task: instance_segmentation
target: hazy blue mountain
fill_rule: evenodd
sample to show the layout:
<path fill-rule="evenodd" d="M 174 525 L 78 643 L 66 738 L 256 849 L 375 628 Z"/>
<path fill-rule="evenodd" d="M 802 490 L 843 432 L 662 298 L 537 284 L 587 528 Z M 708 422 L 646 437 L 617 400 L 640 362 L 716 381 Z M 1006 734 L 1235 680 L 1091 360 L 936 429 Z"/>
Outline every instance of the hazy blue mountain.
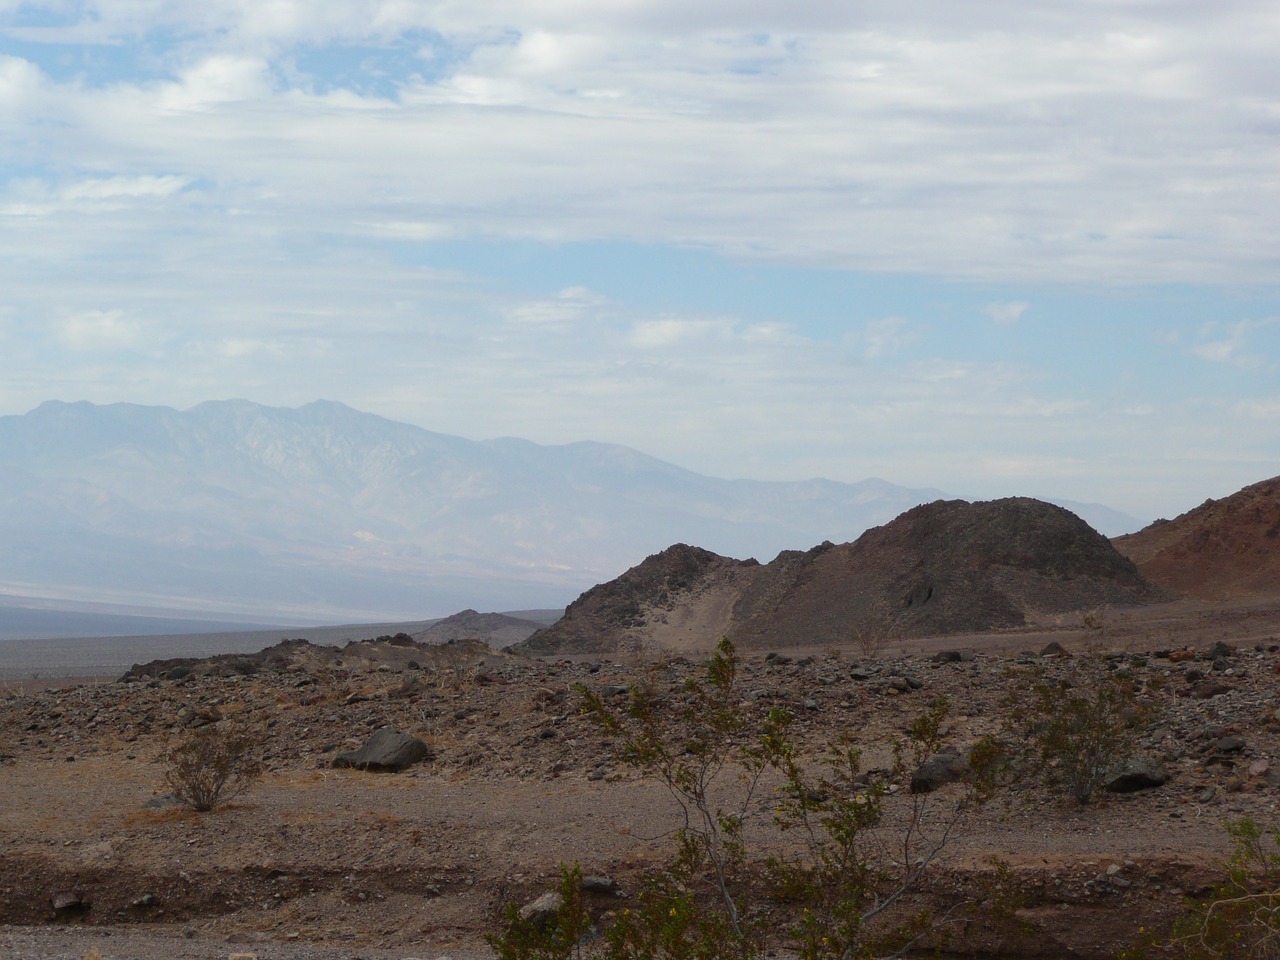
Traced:
<path fill-rule="evenodd" d="M 291 410 L 238 401 L 207 402 L 184 412 L 160 407 L 50 402 L 25 415 L 0 419 L 0 591 L 297 620 L 408 619 L 473 609 L 557 606 L 675 542 L 691 543 L 728 556 L 769 559 L 782 549 L 804 549 L 824 540 L 844 541 L 942 493 L 869 480 L 860 483 L 728 481 L 701 476 L 624 447 L 588 442 L 548 447 L 513 438 L 478 442 L 431 432 L 324 401 Z"/>

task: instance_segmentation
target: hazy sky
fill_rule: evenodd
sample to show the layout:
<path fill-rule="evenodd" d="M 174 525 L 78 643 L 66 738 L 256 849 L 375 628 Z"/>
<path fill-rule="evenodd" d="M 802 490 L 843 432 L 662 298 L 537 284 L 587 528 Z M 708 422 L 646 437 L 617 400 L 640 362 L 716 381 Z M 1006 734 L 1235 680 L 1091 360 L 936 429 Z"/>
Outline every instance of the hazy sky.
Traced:
<path fill-rule="evenodd" d="M 622 442 L 709 475 L 770 479 L 878 477 L 973 496 L 1024 494 L 1102 501 L 1145 519 L 1180 511 L 1280 471 L 1280 5 L 1252 0 L 1000 0 L 996 2 L 681 0 L 119 0 L 0 3 L 0 413 L 22 413 L 50 398 L 188 405 L 229 396 L 289 406 L 324 397 L 449 434 Z"/>

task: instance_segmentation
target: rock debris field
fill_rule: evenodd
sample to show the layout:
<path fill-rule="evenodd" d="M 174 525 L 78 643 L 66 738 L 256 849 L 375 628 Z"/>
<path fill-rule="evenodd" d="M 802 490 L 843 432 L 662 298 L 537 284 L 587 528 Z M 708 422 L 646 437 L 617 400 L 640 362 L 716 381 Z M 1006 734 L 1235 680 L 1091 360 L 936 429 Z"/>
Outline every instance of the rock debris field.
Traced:
<path fill-rule="evenodd" d="M 677 813 L 663 787 L 617 761 L 614 746 L 580 709 L 579 684 L 621 705 L 639 681 L 674 699 L 704 667 L 695 655 L 638 664 L 591 656 L 547 661 L 505 655 L 468 641 L 427 648 L 401 637 L 331 648 L 291 640 L 256 655 L 151 664 L 115 681 L 0 693 L 0 953 L 17 958 L 406 958 L 488 957 L 483 941 L 506 901 L 529 902 L 554 884 L 560 862 L 574 861 L 617 887 L 594 895 L 597 913 L 616 909 L 634 895 L 638 874 L 667 854 Z M 1106 638 L 1063 635 L 1069 656 L 1048 655 L 1040 637 L 1003 636 L 999 641 L 861 658 L 852 649 L 744 654 L 738 678 L 741 710 L 756 718 L 779 706 L 794 715 L 793 733 L 810 756 L 842 731 L 856 737 L 868 767 L 887 764 L 892 743 L 937 696 L 949 701 L 945 739 L 958 750 L 1001 730 L 1011 678 L 1035 669 L 1051 680 L 1070 675 L 1086 659 L 1104 673 L 1122 674 L 1156 718 L 1138 745 L 1144 760 L 1163 769 L 1168 782 L 1081 806 L 1035 783 L 1016 784 L 967 818 L 919 895 L 927 899 L 958 895 L 998 857 L 1007 862 L 1025 897 L 1020 915 L 1038 931 L 1032 942 L 999 955 L 1110 957 L 1138 925 L 1157 926 L 1176 914 L 1184 896 L 1206 888 L 1230 848 L 1223 821 L 1245 815 L 1274 824 L 1280 789 L 1280 642 L 1265 634 L 1195 643 L 1172 642 L 1164 626 L 1145 637 L 1130 629 L 1121 649 L 1108 649 Z M 197 814 L 167 797 L 162 753 L 191 730 L 232 728 L 255 742 L 265 775 L 242 796 L 210 813 Z M 333 765 L 388 727 L 426 747 L 399 773 Z M 889 799 L 889 829 L 906 792 Z M 773 800 L 764 794 L 758 814 L 766 820 Z M 1084 654 L 1086 641 L 1106 652 Z"/>

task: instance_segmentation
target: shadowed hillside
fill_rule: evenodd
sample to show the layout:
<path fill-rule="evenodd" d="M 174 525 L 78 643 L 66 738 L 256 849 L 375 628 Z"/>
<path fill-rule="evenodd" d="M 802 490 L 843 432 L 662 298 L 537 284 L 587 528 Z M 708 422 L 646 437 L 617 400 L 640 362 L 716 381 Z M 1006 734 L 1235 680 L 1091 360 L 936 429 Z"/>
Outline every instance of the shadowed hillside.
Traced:
<path fill-rule="evenodd" d="M 591 652 L 707 649 L 723 635 L 745 648 L 846 643 L 858 636 L 908 637 L 980 632 L 1025 626 L 1037 617 L 1110 605 L 1132 605 L 1169 600 L 1169 593 L 1150 583 L 1102 536 L 1069 511 L 1035 499 L 1013 498 L 987 502 L 939 501 L 918 507 L 844 545 L 824 543 L 806 552 L 786 551 L 766 565 L 724 557 L 681 544 L 649 558 L 614 581 L 593 588 L 571 604 L 561 622 L 537 633 L 514 649 L 529 653 Z"/>

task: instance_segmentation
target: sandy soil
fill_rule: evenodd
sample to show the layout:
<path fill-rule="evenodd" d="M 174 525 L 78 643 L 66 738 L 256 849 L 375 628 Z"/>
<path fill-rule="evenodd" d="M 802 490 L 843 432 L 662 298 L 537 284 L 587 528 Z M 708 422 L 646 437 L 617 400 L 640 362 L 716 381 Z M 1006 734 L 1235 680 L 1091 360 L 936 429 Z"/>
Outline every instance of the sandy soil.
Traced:
<path fill-rule="evenodd" d="M 507 900 L 525 902 L 550 887 L 563 860 L 617 880 L 623 894 L 594 904 L 600 912 L 625 904 L 642 869 L 663 857 L 676 814 L 664 789 L 619 765 L 609 744 L 576 708 L 573 684 L 626 686 L 645 667 L 596 657 L 537 663 L 493 655 L 463 663 L 409 666 L 410 648 L 322 669 L 294 663 L 250 676 L 207 676 L 0 693 L 0 889 L 0 953 L 16 958 L 159 957 L 422 958 L 485 956 L 482 938 Z M 1038 789 L 1021 789 L 969 818 L 943 858 L 926 896 L 946 897 L 985 872 L 992 854 L 1009 861 L 1029 897 L 1025 915 L 1039 930 L 1030 956 L 1108 956 L 1137 923 L 1164 923 L 1179 907 L 1183 894 L 1205 887 L 1228 848 L 1223 820 L 1244 815 L 1275 823 L 1280 792 L 1279 606 L 1179 604 L 1109 615 L 1100 629 L 1052 623 L 1018 634 L 919 641 L 870 661 L 850 649 L 745 658 L 741 682 L 746 710 L 784 706 L 796 713 L 798 738 L 815 749 L 836 731 L 855 731 L 874 767 L 913 717 L 937 694 L 952 702 L 950 738 L 960 746 L 999 728 L 1008 671 L 1035 664 L 1056 670 L 1062 662 L 1028 655 L 1053 638 L 1069 647 L 1152 652 L 1194 644 L 1201 656 L 1180 663 L 1158 655 L 1116 659 L 1161 706 L 1162 718 L 1143 746 L 1173 773 L 1167 786 L 1080 808 Z M 166 744 L 196 722 L 236 724 L 267 744 L 268 774 L 232 806 L 201 816 L 173 806 L 147 806 L 165 792 L 159 758 Z M 435 749 L 435 760 L 396 775 L 330 769 L 331 757 L 386 724 L 420 736 Z M 674 689 L 699 667 L 693 658 L 667 663 L 652 676 Z M 934 663 L 939 648 L 978 651 L 970 662 Z M 1219 667 L 1203 655 L 1219 639 L 1237 646 Z M 1230 734 L 1247 744 L 1227 757 L 1212 746 Z M 890 684 L 897 675 L 918 679 L 921 689 L 899 694 Z M 1204 700 L 1190 694 L 1203 679 L 1226 689 Z M 53 910 L 58 895 L 80 896 L 84 909 Z M 952 798 L 945 789 L 935 799 L 940 816 Z M 759 800 L 760 823 L 767 822 L 768 795 Z"/>

